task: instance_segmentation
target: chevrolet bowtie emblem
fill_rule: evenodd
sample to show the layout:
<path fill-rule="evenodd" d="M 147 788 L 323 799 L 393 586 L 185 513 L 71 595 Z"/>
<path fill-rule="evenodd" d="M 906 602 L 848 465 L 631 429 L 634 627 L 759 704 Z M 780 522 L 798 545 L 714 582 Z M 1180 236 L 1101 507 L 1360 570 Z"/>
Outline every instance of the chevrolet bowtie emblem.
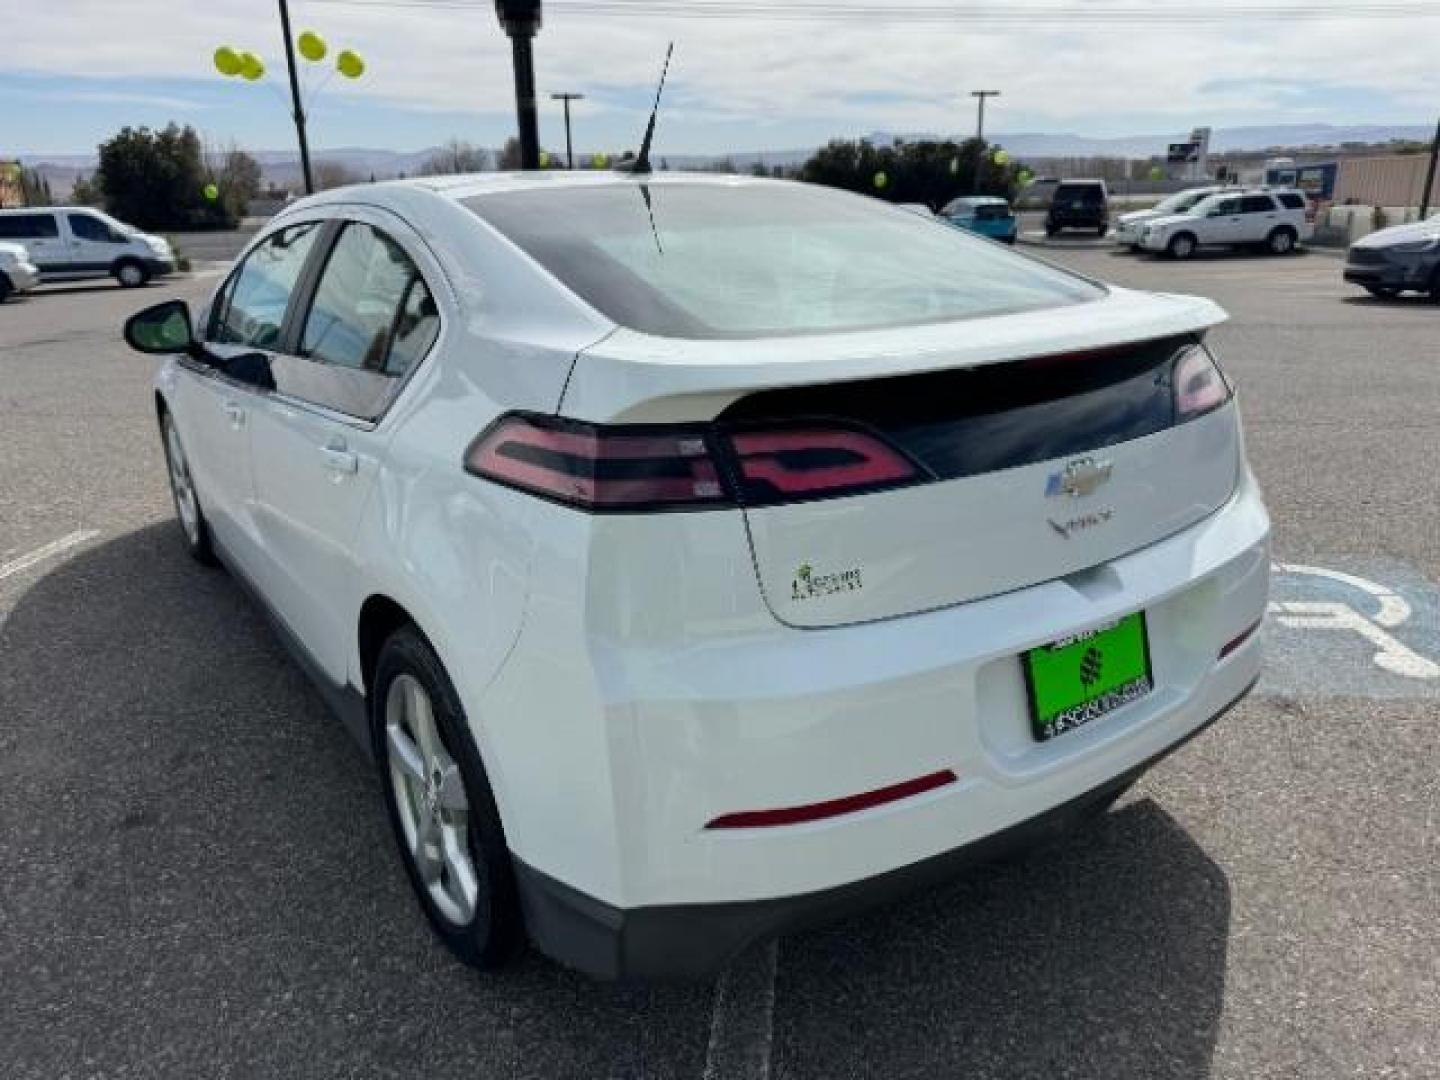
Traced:
<path fill-rule="evenodd" d="M 1048 476 L 1045 497 L 1051 498 L 1063 495 L 1075 498 L 1089 496 L 1110 479 L 1114 464 L 1109 461 L 1098 462 L 1088 457 L 1070 462 L 1064 469 Z"/>

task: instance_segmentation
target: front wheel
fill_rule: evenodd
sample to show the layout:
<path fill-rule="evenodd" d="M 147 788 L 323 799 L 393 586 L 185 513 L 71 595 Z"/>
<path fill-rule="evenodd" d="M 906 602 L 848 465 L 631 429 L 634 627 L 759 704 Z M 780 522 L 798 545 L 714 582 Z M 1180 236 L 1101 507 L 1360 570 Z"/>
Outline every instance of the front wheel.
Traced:
<path fill-rule="evenodd" d="M 143 264 L 133 259 L 126 259 L 117 264 L 113 272 L 116 279 L 122 287 L 133 288 L 143 286 L 149 279 L 149 272 Z"/>
<path fill-rule="evenodd" d="M 215 565 L 216 559 L 212 546 L 209 530 L 200 505 L 189 463 L 172 417 L 167 409 L 161 413 L 161 432 L 172 495 L 178 518 L 181 524 L 188 553 L 197 561 L 205 565 Z"/>
<path fill-rule="evenodd" d="M 1166 252 L 1172 259 L 1183 260 L 1190 258 L 1194 253 L 1196 246 L 1195 238 L 1191 234 L 1181 233 L 1171 239 L 1167 245 Z"/>
<path fill-rule="evenodd" d="M 512 865 L 494 798 L 456 691 L 432 647 L 414 627 L 404 627 L 381 646 L 369 703 L 377 754 L 385 784 L 388 815 L 410 883 L 431 926 L 452 953 L 467 964 L 484 969 L 498 967 L 513 955 L 523 939 L 523 925 Z"/>

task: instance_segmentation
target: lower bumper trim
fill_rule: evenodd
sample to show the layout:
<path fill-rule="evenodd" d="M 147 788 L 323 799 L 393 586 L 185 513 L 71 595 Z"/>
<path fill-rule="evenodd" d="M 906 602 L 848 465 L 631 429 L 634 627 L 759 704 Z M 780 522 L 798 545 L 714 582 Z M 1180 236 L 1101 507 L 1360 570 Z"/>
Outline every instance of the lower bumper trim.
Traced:
<path fill-rule="evenodd" d="M 728 961 L 754 943 L 795 930 L 822 925 L 956 877 L 966 869 L 1061 834 L 1079 822 L 1091 808 L 1133 784 L 1149 768 L 1209 728 L 1253 689 L 1254 682 L 1194 731 L 1150 759 L 1090 791 L 1037 816 L 969 844 L 866 879 L 815 892 L 771 899 L 707 904 L 682 904 L 623 909 L 598 900 L 514 859 L 517 882 L 530 938 L 542 952 L 569 966 L 599 978 L 709 978 L 718 972 Z"/>

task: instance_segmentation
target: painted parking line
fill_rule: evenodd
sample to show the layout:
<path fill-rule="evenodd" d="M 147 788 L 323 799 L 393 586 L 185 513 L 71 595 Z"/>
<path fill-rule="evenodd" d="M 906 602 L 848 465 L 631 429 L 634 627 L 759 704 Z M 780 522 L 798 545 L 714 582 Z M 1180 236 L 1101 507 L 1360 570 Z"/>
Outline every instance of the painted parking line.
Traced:
<path fill-rule="evenodd" d="M 0 565 L 0 580 L 22 573 L 37 565 L 62 555 L 72 549 L 87 542 L 100 534 L 98 530 L 78 530 Z"/>
<path fill-rule="evenodd" d="M 704 1080 L 767 1080 L 770 1075 L 776 967 L 778 958 L 778 942 L 771 941 L 749 950 L 730 964 L 717 980 Z"/>

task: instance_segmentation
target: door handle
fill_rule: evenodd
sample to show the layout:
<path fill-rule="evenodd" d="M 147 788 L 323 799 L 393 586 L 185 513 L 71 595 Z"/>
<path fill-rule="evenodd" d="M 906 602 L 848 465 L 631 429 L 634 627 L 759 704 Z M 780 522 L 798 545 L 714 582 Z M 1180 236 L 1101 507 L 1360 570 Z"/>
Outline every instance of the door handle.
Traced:
<path fill-rule="evenodd" d="M 342 475 L 353 474 L 358 471 L 358 456 L 352 451 L 348 450 L 344 441 L 339 439 L 335 439 L 320 448 L 321 457 L 327 469 Z"/>
<path fill-rule="evenodd" d="M 234 401 L 226 401 L 223 406 L 223 410 L 232 427 L 238 430 L 244 426 L 246 414 L 244 408 Z"/>

